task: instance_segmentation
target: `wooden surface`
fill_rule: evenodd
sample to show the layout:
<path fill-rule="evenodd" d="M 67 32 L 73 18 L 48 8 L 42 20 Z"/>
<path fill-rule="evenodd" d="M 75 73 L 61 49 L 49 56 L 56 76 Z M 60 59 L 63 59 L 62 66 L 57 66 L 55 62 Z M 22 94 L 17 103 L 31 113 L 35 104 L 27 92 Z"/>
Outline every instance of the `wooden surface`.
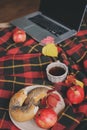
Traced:
<path fill-rule="evenodd" d="M 0 23 L 3 22 L 8 22 L 14 19 L 25 15 L 35 11 L 38 10 L 39 4 L 39 0 L 0 0 Z"/>
<path fill-rule="evenodd" d="M 14 19 L 25 15 L 33 12 L 37 10 L 38 10 L 39 6 L 40 0 L 0 0 L 0 23 L 5 22 L 9 22 Z M 87 22 L 87 14 L 85 18 L 86 24 Z"/>

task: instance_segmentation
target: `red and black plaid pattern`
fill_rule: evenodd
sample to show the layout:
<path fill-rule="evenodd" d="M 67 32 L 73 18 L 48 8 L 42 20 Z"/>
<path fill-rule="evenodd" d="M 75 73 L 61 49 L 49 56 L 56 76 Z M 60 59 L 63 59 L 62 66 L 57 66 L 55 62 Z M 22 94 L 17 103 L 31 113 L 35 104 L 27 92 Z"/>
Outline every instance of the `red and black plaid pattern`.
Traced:
<path fill-rule="evenodd" d="M 77 35 L 63 42 L 58 46 L 59 54 L 57 58 L 53 58 L 46 56 L 42 55 L 42 46 L 34 40 L 29 36 L 27 34 L 27 40 L 23 43 L 14 44 L 12 37 L 13 32 L 18 28 L 12 27 L 4 30 L 0 32 L 0 130 L 19 130 L 11 121 L 8 113 L 9 103 L 11 96 L 16 92 L 22 88 L 35 84 L 50 85 L 55 85 L 50 82 L 49 82 L 46 76 L 46 66 L 50 63 L 54 61 L 59 60 L 67 65 L 69 69 L 69 74 L 73 73 L 76 77 L 76 78 L 84 82 L 85 86 L 84 88 L 85 94 L 86 96 L 87 94 L 87 44 L 87 27 L 83 25 L 82 28 L 81 32 Z M 64 111 L 59 118 L 57 123 L 55 125 L 51 130 L 85 130 L 87 127 L 87 119 L 86 121 L 87 115 L 87 99 L 85 95 L 85 100 L 80 104 L 76 106 L 72 106 L 66 103 L 66 107 Z M 61 86 L 59 90 L 58 90 L 62 95 L 66 102 L 66 94 L 67 86 Z"/>
<path fill-rule="evenodd" d="M 56 123 L 52 130 L 58 130 L 56 129 L 63 130 L 85 130 L 87 127 L 87 121 L 86 123 L 87 115 L 87 84 L 87 27 L 84 25 L 82 25 L 82 30 L 75 36 L 61 43 L 60 46 L 62 49 L 60 59 L 67 64 L 69 68 L 69 72 L 75 75 L 77 78 L 78 79 L 84 82 L 85 86 L 84 88 L 85 94 L 85 99 L 81 104 L 77 105 L 72 105 L 74 106 L 68 105 L 67 106 L 65 110 L 59 118 L 58 123 Z M 66 97 L 66 92 L 67 88 L 66 86 L 62 86 L 61 89 L 59 89 L 62 93 L 64 97 L 65 99 Z"/>

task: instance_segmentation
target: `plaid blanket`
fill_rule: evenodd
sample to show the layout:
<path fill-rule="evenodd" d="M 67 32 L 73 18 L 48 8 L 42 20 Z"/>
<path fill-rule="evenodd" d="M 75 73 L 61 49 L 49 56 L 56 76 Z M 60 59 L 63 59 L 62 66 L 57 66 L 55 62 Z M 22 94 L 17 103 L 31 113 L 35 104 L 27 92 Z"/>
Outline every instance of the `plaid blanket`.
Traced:
<path fill-rule="evenodd" d="M 16 27 L 11 27 L 0 31 L 0 130 L 20 130 L 11 122 L 8 111 L 10 98 L 11 98 L 13 94 L 24 87 L 36 84 L 49 85 L 54 85 L 47 79 L 45 70 L 48 64 L 54 61 L 59 60 L 67 65 L 69 69 L 69 74 L 73 74 L 75 75 L 77 79 L 81 80 L 85 85 L 84 89 L 85 93 L 85 98 L 83 102 L 81 104 L 77 105 L 66 105 L 66 107 L 64 111 L 59 118 L 58 122 L 55 125 L 51 130 L 86 130 L 87 128 L 87 77 L 87 26 L 82 24 L 82 28 L 80 32 L 75 36 L 65 41 L 58 45 L 58 48 L 59 54 L 57 58 L 54 57 L 54 58 L 42 55 L 42 46 L 34 40 L 29 36 L 27 34 L 27 40 L 23 43 L 14 44 L 12 37 L 13 31 L 17 29 Z M 62 94 L 63 98 L 66 99 L 65 93 L 66 91 L 66 87 L 68 86 L 61 86 L 58 91 Z"/>

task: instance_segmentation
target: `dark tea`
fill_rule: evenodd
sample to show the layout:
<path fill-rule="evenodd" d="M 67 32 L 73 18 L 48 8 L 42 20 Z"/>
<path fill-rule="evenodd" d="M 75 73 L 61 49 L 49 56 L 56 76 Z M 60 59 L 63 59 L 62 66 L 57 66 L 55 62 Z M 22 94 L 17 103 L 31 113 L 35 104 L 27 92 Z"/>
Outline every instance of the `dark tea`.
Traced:
<path fill-rule="evenodd" d="M 56 76 L 60 76 L 64 74 L 65 72 L 65 70 L 61 67 L 54 67 L 50 69 L 49 72 L 50 74 Z"/>

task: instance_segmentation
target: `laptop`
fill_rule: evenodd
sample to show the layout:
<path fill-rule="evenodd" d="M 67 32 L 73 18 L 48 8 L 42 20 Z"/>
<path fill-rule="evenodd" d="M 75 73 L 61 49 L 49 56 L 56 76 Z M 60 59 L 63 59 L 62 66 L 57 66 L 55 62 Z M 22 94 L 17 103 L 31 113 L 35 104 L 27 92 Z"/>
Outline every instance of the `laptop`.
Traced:
<path fill-rule="evenodd" d="M 85 14 L 87 6 L 86 5 L 86 1 L 84 0 L 40 0 L 40 6 L 38 11 L 32 13 L 27 15 L 20 18 L 14 19 L 16 20 L 11 21 L 11 25 L 12 24 L 22 29 L 33 38 L 37 41 L 40 42 L 40 41 L 48 36 L 50 36 L 54 38 L 56 44 L 58 44 L 67 39 L 73 36 L 79 31 Z"/>

